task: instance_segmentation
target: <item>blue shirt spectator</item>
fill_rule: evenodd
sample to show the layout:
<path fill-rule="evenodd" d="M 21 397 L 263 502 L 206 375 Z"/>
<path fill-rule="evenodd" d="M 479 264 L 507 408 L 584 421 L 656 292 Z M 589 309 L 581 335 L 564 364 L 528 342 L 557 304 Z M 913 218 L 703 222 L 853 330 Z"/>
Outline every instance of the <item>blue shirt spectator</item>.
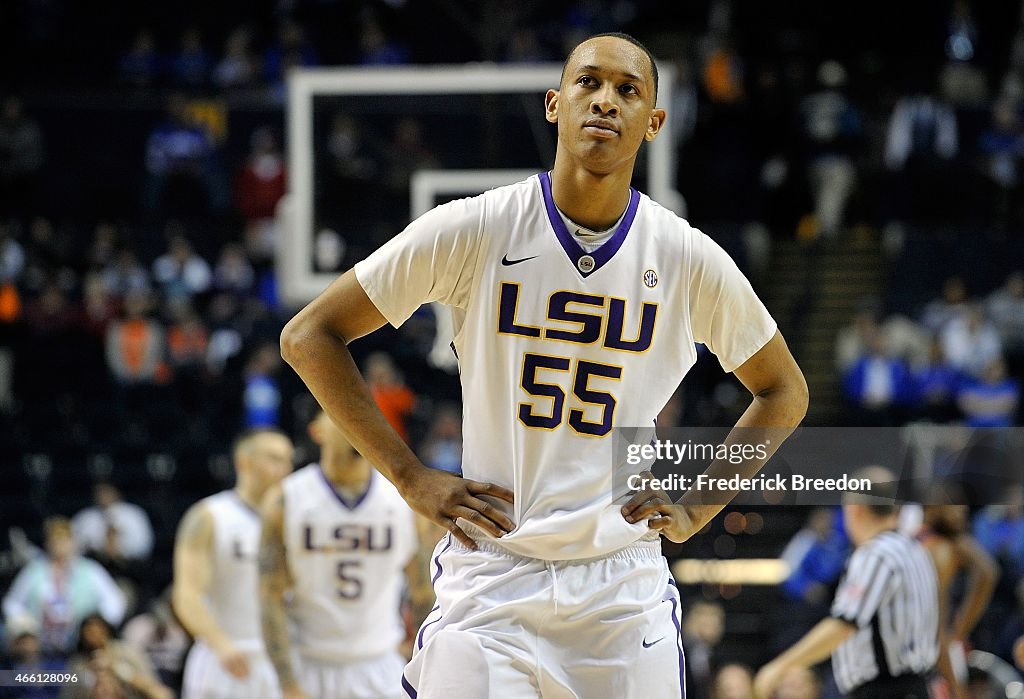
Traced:
<path fill-rule="evenodd" d="M 1005 363 L 1000 357 L 987 365 L 980 379 L 968 379 L 961 387 L 957 395 L 957 402 L 965 418 L 966 424 L 972 427 L 1008 427 L 1013 425 L 1015 415 L 1020 399 L 1020 387 L 1016 381 L 1007 377 Z"/>

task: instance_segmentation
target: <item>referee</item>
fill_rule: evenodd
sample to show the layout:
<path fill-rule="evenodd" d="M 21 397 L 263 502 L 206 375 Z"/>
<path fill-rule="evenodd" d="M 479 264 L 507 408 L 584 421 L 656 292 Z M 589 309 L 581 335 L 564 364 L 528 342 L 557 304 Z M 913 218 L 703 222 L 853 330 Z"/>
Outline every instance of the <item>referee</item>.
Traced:
<path fill-rule="evenodd" d="M 898 508 L 895 502 L 895 476 L 884 469 L 873 467 L 857 475 L 871 479 L 873 495 L 847 494 L 844 498 L 843 510 L 846 529 L 856 548 L 849 561 L 833 602 L 830 616 L 822 620 L 796 644 L 760 670 L 754 683 L 757 699 L 768 699 L 788 668 L 811 666 L 831 656 L 836 683 L 843 695 L 855 699 L 928 699 L 927 679 L 938 659 L 938 584 L 934 566 L 926 550 L 914 540 L 897 532 Z"/>

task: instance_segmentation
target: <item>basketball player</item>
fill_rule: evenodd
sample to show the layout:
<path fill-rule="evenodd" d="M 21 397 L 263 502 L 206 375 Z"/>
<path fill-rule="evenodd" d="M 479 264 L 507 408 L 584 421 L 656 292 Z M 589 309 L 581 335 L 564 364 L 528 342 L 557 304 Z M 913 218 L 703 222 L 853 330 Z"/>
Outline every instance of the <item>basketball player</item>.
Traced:
<path fill-rule="evenodd" d="M 269 490 L 263 503 L 263 531 L 260 554 L 260 590 L 263 631 L 267 652 L 274 666 L 285 699 L 384 699 L 402 696 L 401 675 L 405 660 L 397 651 L 406 633 L 400 613 L 403 569 L 414 601 L 428 605 L 419 618 L 425 617 L 433 598 L 428 582 L 412 560 L 417 548 L 415 516 L 395 489 L 356 452 L 326 414 L 321 412 L 308 429 L 321 450 L 320 461 L 293 473 Z M 289 625 L 293 632 L 294 644 L 290 643 Z"/>
<path fill-rule="evenodd" d="M 937 668 L 956 699 L 965 699 L 968 695 L 965 643 L 987 607 L 999 577 L 999 569 L 992 557 L 980 546 L 968 532 L 968 509 L 965 505 L 933 504 L 923 507 L 924 521 L 916 537 L 932 557 L 938 575 L 939 591 L 939 611 L 940 651 Z M 963 571 L 967 576 L 963 598 L 955 613 L 951 613 L 952 586 L 957 574 Z M 932 692 L 940 697 L 938 686 Z"/>
<path fill-rule="evenodd" d="M 182 699 L 271 699 L 279 696 L 276 679 L 264 649 L 259 627 L 257 560 L 261 524 L 257 506 L 269 487 L 279 481 L 291 470 L 293 449 L 289 438 L 276 430 L 263 428 L 244 434 L 235 442 L 233 457 L 237 480 L 235 488 L 208 497 L 193 505 L 182 518 L 175 543 L 172 598 L 174 609 L 183 626 L 196 640 L 185 663 Z"/>
<path fill-rule="evenodd" d="M 656 138 L 667 115 L 657 105 L 657 68 L 648 50 L 630 36 L 594 36 L 577 46 L 566 61 L 559 89 L 545 93 L 545 117 L 558 128 L 554 169 L 513 185 L 437 207 L 344 275 L 289 322 L 282 335 L 282 352 L 353 445 L 392 482 L 414 510 L 449 531 L 436 550 L 433 575 L 438 606 L 422 627 L 402 684 L 411 697 L 679 697 L 684 690 L 679 597 L 660 549 L 658 534 L 684 542 L 725 506 L 728 497 L 704 505 L 704 493 L 690 492 L 678 504 L 656 491 L 630 492 L 613 454 L 612 433 L 615 426 L 649 427 L 696 359 L 695 343 L 705 343 L 754 395 L 740 428 L 779 428 L 767 451 L 768 457 L 806 412 L 807 386 L 775 323 L 733 261 L 712 240 L 629 186 L 640 144 Z M 424 467 L 377 410 L 345 345 L 389 322 L 396 327 L 428 300 L 452 306 L 465 414 L 464 479 Z M 708 468 L 713 476 L 753 475 L 764 459 L 736 465 L 715 461 Z"/>

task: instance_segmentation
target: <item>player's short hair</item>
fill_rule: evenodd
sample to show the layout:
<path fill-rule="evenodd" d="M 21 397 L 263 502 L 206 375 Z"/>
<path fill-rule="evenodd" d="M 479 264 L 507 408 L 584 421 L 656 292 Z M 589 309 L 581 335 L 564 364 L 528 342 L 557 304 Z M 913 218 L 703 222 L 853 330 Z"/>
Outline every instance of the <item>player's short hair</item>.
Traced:
<path fill-rule="evenodd" d="M 261 427 L 249 428 L 238 435 L 232 443 L 231 453 L 233 458 L 238 456 L 239 453 L 247 448 L 255 438 L 267 434 L 279 435 L 287 439 L 290 439 L 287 433 L 276 427 L 269 426 Z"/>
<path fill-rule="evenodd" d="M 592 35 L 581 41 L 573 47 L 564 61 L 559 82 L 560 87 L 563 81 L 566 69 L 570 61 L 578 48 L 584 43 L 593 39 L 605 37 L 610 37 L 624 40 L 642 50 L 648 58 L 651 69 L 654 89 L 653 100 L 656 104 L 658 91 L 659 77 L 657 64 L 652 52 L 641 42 L 631 35 L 621 32 L 608 32 Z"/>

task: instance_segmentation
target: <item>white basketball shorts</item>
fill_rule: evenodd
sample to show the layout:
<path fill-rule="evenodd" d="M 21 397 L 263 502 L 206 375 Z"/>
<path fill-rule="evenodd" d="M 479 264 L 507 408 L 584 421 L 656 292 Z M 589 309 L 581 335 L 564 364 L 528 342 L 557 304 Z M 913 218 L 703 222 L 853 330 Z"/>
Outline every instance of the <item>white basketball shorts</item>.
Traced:
<path fill-rule="evenodd" d="M 300 686 L 311 699 L 405 699 L 401 685 L 402 673 L 405 662 L 404 658 L 396 652 L 366 659 L 341 663 L 331 663 L 306 657 L 299 658 L 297 665 Z"/>
<path fill-rule="evenodd" d="M 269 658 L 261 651 L 251 652 L 248 658 L 249 674 L 245 679 L 237 679 L 224 669 L 213 650 L 201 641 L 197 641 L 190 650 L 185 664 L 181 697 L 185 699 L 279 699 L 281 695 L 275 672 Z"/>
<path fill-rule="evenodd" d="M 414 654 L 403 675 L 401 684 L 411 699 L 678 699 L 685 696 L 684 657 L 680 634 L 681 612 L 679 595 L 657 541 L 640 542 L 604 557 L 579 561 L 550 561 L 517 557 L 483 541 L 479 550 L 471 551 L 448 535 L 434 549 L 432 574 L 437 603 L 420 628 L 414 646 Z"/>

